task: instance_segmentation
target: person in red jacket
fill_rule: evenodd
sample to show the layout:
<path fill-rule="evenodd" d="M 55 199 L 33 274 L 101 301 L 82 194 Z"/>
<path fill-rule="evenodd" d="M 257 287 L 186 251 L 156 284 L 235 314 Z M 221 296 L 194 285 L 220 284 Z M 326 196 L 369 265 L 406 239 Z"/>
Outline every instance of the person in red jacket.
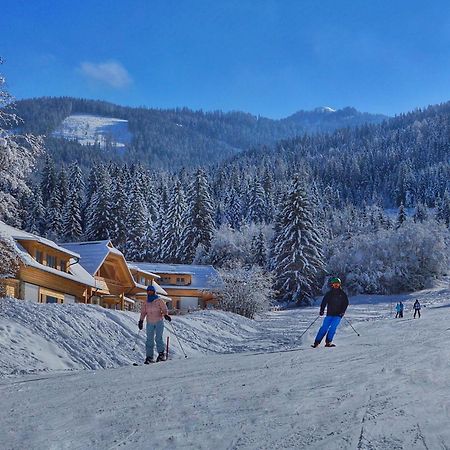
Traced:
<path fill-rule="evenodd" d="M 147 320 L 146 329 L 147 334 L 146 347 L 146 358 L 144 364 L 149 364 L 155 362 L 153 358 L 155 338 L 158 355 L 156 362 L 165 360 L 165 347 L 163 339 L 164 324 L 163 319 L 171 321 L 171 317 L 169 316 L 167 307 L 164 301 L 156 294 L 156 290 L 154 286 L 151 285 L 147 287 L 147 302 L 142 306 L 140 318 L 138 325 L 140 331 L 143 329 L 143 322 L 145 318 Z"/>
<path fill-rule="evenodd" d="M 332 342 L 337 328 L 341 320 L 345 313 L 349 303 L 347 295 L 341 288 L 341 281 L 337 276 L 330 279 L 331 290 L 326 293 L 322 301 L 320 308 L 320 316 L 324 315 L 325 308 L 327 309 L 327 313 L 322 325 L 318 332 L 312 347 L 317 348 L 326 334 L 326 347 L 332 347 L 336 346 Z"/>

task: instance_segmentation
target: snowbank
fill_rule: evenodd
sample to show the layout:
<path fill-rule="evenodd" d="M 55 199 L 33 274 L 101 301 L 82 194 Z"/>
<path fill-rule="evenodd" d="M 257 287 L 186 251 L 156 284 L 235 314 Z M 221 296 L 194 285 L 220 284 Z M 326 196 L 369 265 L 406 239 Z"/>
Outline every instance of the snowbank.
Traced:
<path fill-rule="evenodd" d="M 6 299 L 0 301 L 0 376 L 54 370 L 95 369 L 124 366 L 143 359 L 145 350 L 144 332 L 139 333 L 136 350 L 132 351 L 138 331 L 137 324 L 139 315 L 135 313 L 110 310 L 94 305 L 72 304 L 63 305 L 53 304 L 38 304 L 20 300 Z M 173 325 L 166 323 L 166 334 L 171 337 L 170 354 L 175 358 L 183 355 L 172 329 L 183 339 L 183 347 L 192 357 L 199 353 L 214 352 L 232 352 L 245 337 L 256 333 L 251 321 L 236 315 L 219 311 L 203 311 L 192 315 L 173 318 Z"/>
<path fill-rule="evenodd" d="M 137 333 L 138 313 L 109 310 L 95 305 L 71 304 L 66 305 L 50 304 L 39 304 L 11 299 L 0 300 L 0 376 L 34 373 L 44 371 L 55 371 L 81 369 L 103 369 L 130 365 L 135 362 L 141 362 L 145 355 L 145 332 L 139 334 L 135 352 L 133 348 Z M 256 320 L 250 320 L 232 313 L 212 310 L 202 311 L 184 316 L 174 316 L 171 324 L 166 323 L 165 336 L 170 336 L 170 359 L 183 358 L 183 350 L 192 358 L 215 354 L 226 354 L 246 352 L 273 352 L 295 348 L 313 340 L 317 326 L 311 327 L 301 340 L 300 335 L 316 317 L 318 311 L 317 307 L 267 313 Z M 447 285 L 437 289 L 403 296 L 360 296 L 351 298 L 347 318 L 354 324 L 361 326 L 364 322 L 393 317 L 395 302 L 401 299 L 405 305 L 405 317 L 409 317 L 414 300 L 418 297 L 424 307 L 449 300 Z M 341 325 L 340 336 L 354 333 L 345 319 Z M 177 337 L 181 339 L 183 349 L 181 349 Z"/>

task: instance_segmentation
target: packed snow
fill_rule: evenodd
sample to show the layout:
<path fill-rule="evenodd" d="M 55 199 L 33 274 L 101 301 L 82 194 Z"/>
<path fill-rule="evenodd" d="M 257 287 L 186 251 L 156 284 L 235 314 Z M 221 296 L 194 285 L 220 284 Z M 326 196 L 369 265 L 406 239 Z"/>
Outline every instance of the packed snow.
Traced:
<path fill-rule="evenodd" d="M 128 121 L 122 119 L 90 115 L 77 114 L 67 117 L 53 134 L 54 136 L 77 141 L 83 145 L 99 143 L 101 147 L 105 147 L 108 142 L 118 148 L 122 148 L 131 142 L 131 135 L 128 128 Z"/>
<path fill-rule="evenodd" d="M 309 348 L 319 325 L 319 320 L 300 338 L 305 329 L 317 317 L 318 307 L 270 312 L 254 321 L 220 311 L 205 311 L 174 317 L 173 324 L 187 354 L 186 360 L 169 326 L 165 329 L 173 342 L 172 360 L 148 366 L 134 367 L 128 365 L 144 358 L 143 337 L 139 338 L 137 352 L 132 351 L 136 328 L 137 313 L 112 311 L 89 305 L 39 305 L 11 300 L 2 301 L 0 311 L 0 359 L 3 376 L 1 380 L 0 436 L 3 448 L 53 448 L 102 449 L 106 448 L 161 449 L 276 449 L 280 448 L 337 449 L 450 449 L 450 350 L 446 344 L 450 317 L 450 290 L 446 286 L 409 295 L 353 297 L 346 317 L 361 336 L 358 337 L 345 319 L 335 337 L 336 348 Z M 423 306 L 421 319 L 412 319 L 412 305 L 417 298 Z M 401 299 L 405 305 L 405 318 L 395 320 L 395 303 Z M 37 369 L 47 373 L 29 374 Z M 73 370 L 90 367 L 96 370 Z"/>

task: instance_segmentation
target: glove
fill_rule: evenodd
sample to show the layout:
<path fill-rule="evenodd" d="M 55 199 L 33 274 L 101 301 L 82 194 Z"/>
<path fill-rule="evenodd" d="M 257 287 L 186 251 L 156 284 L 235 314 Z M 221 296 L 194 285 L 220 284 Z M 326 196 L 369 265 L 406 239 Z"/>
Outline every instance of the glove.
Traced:
<path fill-rule="evenodd" d="M 143 320 L 139 320 L 138 325 L 139 330 L 142 330 L 143 328 Z"/>
<path fill-rule="evenodd" d="M 324 315 L 324 311 L 320 311 L 319 315 L 322 316 Z"/>
<path fill-rule="evenodd" d="M 164 315 L 164 319 L 170 322 L 172 321 L 171 317 L 168 315 Z"/>

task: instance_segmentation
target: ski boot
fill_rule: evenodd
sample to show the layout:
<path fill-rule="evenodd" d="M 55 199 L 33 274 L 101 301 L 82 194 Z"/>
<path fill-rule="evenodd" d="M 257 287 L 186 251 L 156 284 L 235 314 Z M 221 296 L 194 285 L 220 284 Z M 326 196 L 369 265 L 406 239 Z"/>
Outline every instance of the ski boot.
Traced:
<path fill-rule="evenodd" d="M 157 357 L 156 362 L 165 361 L 166 359 L 165 353 L 164 352 L 160 352 Z"/>
<path fill-rule="evenodd" d="M 320 344 L 321 343 L 316 341 L 310 346 L 314 348 L 315 348 L 319 346 Z"/>
<path fill-rule="evenodd" d="M 336 347 L 336 345 L 331 342 L 326 342 L 325 347 Z"/>
<path fill-rule="evenodd" d="M 155 362 L 153 358 L 154 357 L 147 356 L 144 362 L 144 364 L 149 365 L 147 364 L 153 363 Z"/>

